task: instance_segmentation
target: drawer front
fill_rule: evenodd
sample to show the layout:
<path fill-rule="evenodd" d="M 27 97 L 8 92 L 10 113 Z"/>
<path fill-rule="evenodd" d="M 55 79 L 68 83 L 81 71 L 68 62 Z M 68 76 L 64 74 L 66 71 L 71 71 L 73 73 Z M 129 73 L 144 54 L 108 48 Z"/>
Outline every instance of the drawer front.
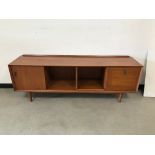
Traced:
<path fill-rule="evenodd" d="M 114 91 L 136 91 L 137 89 L 137 85 L 138 87 L 139 80 L 141 69 L 140 67 L 108 67 L 107 69 L 106 67 L 105 82 L 105 90 Z"/>
<path fill-rule="evenodd" d="M 10 66 L 10 68 L 12 79 L 14 85 L 14 89 L 17 90 L 42 90 L 46 89 L 46 86 L 44 72 L 44 67 L 40 67 L 26 66 Z"/>

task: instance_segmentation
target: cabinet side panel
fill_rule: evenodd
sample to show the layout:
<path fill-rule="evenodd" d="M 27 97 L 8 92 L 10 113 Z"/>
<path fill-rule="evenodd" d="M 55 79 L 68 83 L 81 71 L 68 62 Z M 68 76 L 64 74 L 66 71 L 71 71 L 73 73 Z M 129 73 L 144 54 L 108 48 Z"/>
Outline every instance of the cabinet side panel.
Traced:
<path fill-rule="evenodd" d="M 10 65 L 8 65 L 10 76 L 14 90 L 16 90 L 15 82 L 14 79 L 13 75 L 12 66 Z"/>
<path fill-rule="evenodd" d="M 138 79 L 137 86 L 136 87 L 136 91 L 138 91 L 139 86 L 141 78 L 143 71 L 143 67 L 141 67 Z"/>

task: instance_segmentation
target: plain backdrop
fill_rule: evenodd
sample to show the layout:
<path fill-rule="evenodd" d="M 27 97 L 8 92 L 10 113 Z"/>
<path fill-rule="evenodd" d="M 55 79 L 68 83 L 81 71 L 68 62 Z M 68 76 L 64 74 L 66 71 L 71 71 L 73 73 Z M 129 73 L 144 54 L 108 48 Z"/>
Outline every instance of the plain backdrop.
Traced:
<path fill-rule="evenodd" d="M 62 54 L 69 55 L 67 54 L 76 55 L 125 55 L 129 55 L 133 57 L 137 60 L 142 64 L 145 65 L 146 61 L 146 57 L 150 40 L 152 40 L 152 29 L 150 27 L 155 24 L 154 20 L 117 20 L 119 19 L 111 20 L 59 20 L 54 20 L 40 19 L 36 20 L 32 19 L 26 20 L 27 19 L 19 20 L 11 20 L 0 20 L 0 83 L 11 83 L 10 77 L 8 69 L 8 64 L 13 60 L 19 56 L 23 54 Z M 144 83 L 145 67 L 144 72 L 140 83 Z"/>
<path fill-rule="evenodd" d="M 115 19 L 123 18 L 135 18 L 133 19 L 142 18 L 155 18 L 154 0 L 129 0 L 125 1 L 121 0 L 80 0 L 76 1 L 72 0 L 38 0 L 36 3 L 36 0 L 19 1 L 19 0 L 7 0 L 1 1 L 0 10 L 0 17 L 5 19 L 6 18 L 17 18 L 21 19 L 26 18 L 60 18 L 58 19 L 67 18 L 73 19 L 82 18 L 90 18 L 88 19 L 97 18 Z M 45 154 L 51 154 L 53 153 L 58 155 L 67 153 L 69 155 L 74 153 L 79 154 L 88 154 L 92 155 L 97 154 L 101 154 L 105 153 L 109 155 L 114 154 L 118 154 L 122 155 L 127 154 L 154 154 L 155 152 L 154 146 L 155 140 L 154 136 L 74 136 L 70 138 L 70 136 L 21 136 L 0 136 L 1 152 L 8 155 L 13 153 L 17 154 L 32 154 L 36 153 L 40 155 Z M 0 22 L 0 83 L 10 82 L 7 66 L 9 62 L 20 54 L 24 53 L 37 52 L 41 53 L 46 52 L 53 53 L 58 51 L 53 51 L 47 47 L 48 51 L 42 49 L 38 50 L 41 46 L 34 45 L 32 40 L 32 44 L 28 42 L 19 41 L 18 47 L 14 39 L 12 39 L 11 34 L 8 30 L 9 28 L 11 32 L 15 30 L 14 28 L 11 23 L 12 22 L 8 23 L 9 27 L 6 28 L 6 34 L 10 33 L 11 37 L 10 37 L 3 32 L 5 29 L 5 22 L 1 20 Z M 118 43 L 117 49 L 121 49 L 120 51 L 132 53 L 140 62 L 144 63 L 145 61 L 147 48 L 143 47 L 141 47 L 148 43 L 144 42 L 141 46 L 137 45 L 143 49 L 143 51 L 139 48 L 133 48 L 132 44 L 128 43 L 130 48 L 124 48 L 122 51 L 121 47 L 127 47 L 122 43 L 126 42 L 127 44 L 127 38 L 126 40 L 119 44 Z M 154 30 L 155 26 L 150 20 L 148 21 L 142 21 L 136 25 L 136 31 L 140 31 L 138 27 L 142 28 L 147 33 L 151 32 L 152 33 L 147 23 L 151 23 Z M 108 51 L 115 52 L 116 50 L 114 46 L 105 50 L 102 50 L 103 54 Z M 132 26 L 127 26 L 131 31 L 133 35 Z M 141 41 L 146 39 L 143 34 L 143 38 L 139 37 Z M 65 53 L 69 53 L 69 49 L 66 49 Z M 129 20 L 125 20 L 130 23 L 134 21 Z M 34 24 L 39 28 L 40 27 L 38 24 Z M 16 25 L 18 33 L 18 27 L 22 27 Z M 107 38 L 112 38 L 109 34 Z M 10 46 L 11 42 L 15 46 Z M 1 30 L 1 25 L 3 25 L 3 29 Z M 113 25 L 111 29 L 116 28 Z M 62 48 L 60 52 L 58 47 L 58 50 L 61 54 Z M 21 36 L 25 37 L 21 33 L 20 37 Z M 44 20 L 42 24 L 46 23 Z M 122 20 L 118 22 L 123 23 Z M 151 50 L 154 51 L 155 47 Z M 122 31 L 126 33 L 126 30 Z M 122 36 L 126 36 L 123 33 Z M 151 35 L 153 41 L 153 35 Z M 19 45 L 22 42 L 22 45 L 19 46 Z M 51 48 L 53 45 L 51 42 Z M 27 45 L 31 45 L 28 48 Z M 8 36 L 8 41 L 6 40 Z M 24 44 L 26 46 L 21 46 Z M 34 47 L 32 50 L 32 45 Z M 75 52 L 76 48 L 75 50 L 71 52 Z M 28 39 L 24 39 L 25 41 Z M 140 53 L 142 52 L 142 56 Z M 154 71 L 153 66 L 152 69 Z"/>

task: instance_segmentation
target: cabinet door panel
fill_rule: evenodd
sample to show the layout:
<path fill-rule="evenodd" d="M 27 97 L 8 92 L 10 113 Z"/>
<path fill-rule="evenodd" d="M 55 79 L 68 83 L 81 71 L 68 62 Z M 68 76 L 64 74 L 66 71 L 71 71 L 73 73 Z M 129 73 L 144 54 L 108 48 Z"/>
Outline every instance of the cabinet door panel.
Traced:
<path fill-rule="evenodd" d="M 39 67 L 23 66 L 11 66 L 11 70 L 14 82 L 15 88 L 15 90 L 42 90 L 46 89 L 45 79 L 44 72 L 44 67 Z"/>
<path fill-rule="evenodd" d="M 138 82 L 139 82 L 139 79 L 141 68 L 133 67 L 108 67 L 106 70 L 106 77 L 105 86 L 105 90 L 114 91 L 136 91 Z"/>

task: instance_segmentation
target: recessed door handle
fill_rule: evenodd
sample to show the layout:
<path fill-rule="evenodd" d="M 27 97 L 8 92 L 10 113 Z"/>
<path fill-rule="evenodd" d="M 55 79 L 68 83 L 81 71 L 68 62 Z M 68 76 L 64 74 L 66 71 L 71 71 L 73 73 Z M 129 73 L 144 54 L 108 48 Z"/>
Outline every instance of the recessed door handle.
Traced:
<path fill-rule="evenodd" d="M 124 75 L 127 75 L 127 70 L 124 69 L 123 72 Z"/>
<path fill-rule="evenodd" d="M 17 72 L 14 72 L 14 77 L 17 77 Z"/>

